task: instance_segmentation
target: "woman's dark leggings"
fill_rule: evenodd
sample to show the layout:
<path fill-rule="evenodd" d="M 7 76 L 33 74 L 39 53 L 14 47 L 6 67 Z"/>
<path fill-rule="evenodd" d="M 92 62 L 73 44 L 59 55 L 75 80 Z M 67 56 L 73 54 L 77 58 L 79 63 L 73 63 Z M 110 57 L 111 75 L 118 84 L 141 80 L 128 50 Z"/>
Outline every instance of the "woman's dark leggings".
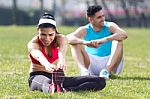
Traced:
<path fill-rule="evenodd" d="M 75 77 L 65 77 L 63 84 L 63 88 L 67 89 L 71 91 L 89 90 L 95 91 L 100 90 L 102 90 L 106 85 L 105 79 L 99 77 L 91 76 L 79 76 Z M 51 83 L 52 82 L 51 77 L 48 77 L 44 75 L 40 74 L 41 75 L 37 74 L 39 75 L 31 75 L 29 79 L 29 84 L 30 90 L 38 90 L 45 93 L 49 93 L 49 87 Z"/>
<path fill-rule="evenodd" d="M 93 90 L 94 91 L 101 90 L 105 87 L 106 83 L 104 79 L 99 77 L 91 76 L 79 76 L 77 77 L 65 77 L 65 79 L 63 85 L 64 88 L 74 91 L 85 90 Z"/>

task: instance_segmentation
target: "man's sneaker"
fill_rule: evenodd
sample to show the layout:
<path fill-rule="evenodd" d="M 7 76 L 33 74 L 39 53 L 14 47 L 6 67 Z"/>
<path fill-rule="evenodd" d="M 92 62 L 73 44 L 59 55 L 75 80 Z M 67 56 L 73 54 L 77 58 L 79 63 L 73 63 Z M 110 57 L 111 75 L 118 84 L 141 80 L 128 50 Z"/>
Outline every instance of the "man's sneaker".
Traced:
<path fill-rule="evenodd" d="M 82 76 L 86 76 L 90 75 L 90 74 L 88 70 L 86 71 L 81 71 L 80 75 Z"/>
<path fill-rule="evenodd" d="M 109 79 L 110 74 L 106 69 L 102 69 L 102 71 L 100 73 L 99 77 L 102 77 L 106 79 Z"/>

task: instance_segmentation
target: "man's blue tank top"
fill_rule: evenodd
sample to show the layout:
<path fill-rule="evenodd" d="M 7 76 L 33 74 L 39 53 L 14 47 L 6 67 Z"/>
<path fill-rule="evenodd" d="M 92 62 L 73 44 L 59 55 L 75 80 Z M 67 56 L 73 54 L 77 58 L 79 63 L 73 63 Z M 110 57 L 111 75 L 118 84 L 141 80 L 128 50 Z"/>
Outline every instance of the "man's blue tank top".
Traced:
<path fill-rule="evenodd" d="M 111 33 L 109 31 L 108 25 L 106 21 L 105 20 L 104 25 L 101 30 L 102 31 L 96 32 L 94 31 L 90 23 L 86 25 L 86 34 L 84 38 L 86 41 L 94 40 L 103 38 L 111 35 Z M 89 53 L 93 55 L 100 56 L 101 57 L 110 55 L 111 51 L 112 41 L 107 41 L 109 42 L 106 42 L 102 44 L 97 48 L 96 48 L 85 46 L 85 50 Z"/>

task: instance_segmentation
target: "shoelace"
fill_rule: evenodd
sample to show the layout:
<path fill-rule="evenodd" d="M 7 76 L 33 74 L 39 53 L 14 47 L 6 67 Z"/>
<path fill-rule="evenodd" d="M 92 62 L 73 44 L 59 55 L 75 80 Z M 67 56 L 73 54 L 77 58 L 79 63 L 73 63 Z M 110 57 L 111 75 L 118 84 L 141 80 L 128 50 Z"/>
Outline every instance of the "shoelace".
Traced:
<path fill-rule="evenodd" d="M 64 79 L 64 75 L 65 77 L 64 73 L 65 72 L 61 69 L 57 70 L 56 72 L 56 70 L 53 72 L 52 77 L 52 82 L 50 86 L 51 90 L 50 88 L 52 94 L 56 92 L 56 93 L 60 93 L 65 91 L 63 87 L 62 86 Z"/>
<path fill-rule="evenodd" d="M 106 71 L 103 72 L 104 75 L 108 75 L 109 73 Z"/>

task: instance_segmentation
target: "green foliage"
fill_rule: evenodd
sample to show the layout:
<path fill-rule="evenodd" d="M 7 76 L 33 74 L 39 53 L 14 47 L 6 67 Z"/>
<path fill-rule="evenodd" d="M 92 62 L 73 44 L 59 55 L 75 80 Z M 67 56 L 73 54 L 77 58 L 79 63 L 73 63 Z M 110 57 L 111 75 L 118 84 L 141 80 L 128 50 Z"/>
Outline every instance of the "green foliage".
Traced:
<path fill-rule="evenodd" d="M 124 68 L 121 74 L 122 75 L 116 76 L 118 75 L 113 75 L 112 80 L 107 80 L 107 85 L 105 89 L 101 91 L 94 92 L 90 91 L 74 92 L 70 92 L 52 95 L 39 92 L 38 91 L 30 92 L 28 88 L 28 73 L 30 64 L 28 60 L 27 51 L 27 50 L 26 46 L 29 40 L 35 35 L 36 35 L 36 26 L 9 26 L 5 27 L 1 26 L 0 29 L 0 99 L 62 99 L 117 99 L 149 99 L 150 97 L 150 45 L 150 40 L 149 42 L 150 32 L 149 34 L 150 29 L 140 28 L 141 29 L 135 28 L 125 28 L 125 29 L 128 33 L 128 39 L 124 41 L 124 57 L 125 61 Z M 75 75 L 79 75 L 79 71 L 74 62 L 71 55 L 70 49 L 68 46 L 67 61 L 68 67 L 66 71 L 66 75 L 71 76 Z M 69 33 L 73 32 L 77 27 L 60 27 L 59 26 L 58 31 L 66 35 Z"/>

